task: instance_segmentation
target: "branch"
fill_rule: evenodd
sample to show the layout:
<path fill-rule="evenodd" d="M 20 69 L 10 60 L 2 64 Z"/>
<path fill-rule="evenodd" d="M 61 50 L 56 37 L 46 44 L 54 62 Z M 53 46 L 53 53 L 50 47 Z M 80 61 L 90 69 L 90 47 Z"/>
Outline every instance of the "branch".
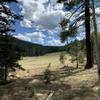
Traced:
<path fill-rule="evenodd" d="M 0 3 L 8 2 L 9 3 L 13 2 L 18 3 L 18 1 L 16 0 L 0 0 Z"/>
<path fill-rule="evenodd" d="M 68 19 L 69 21 L 70 19 L 76 12 L 78 10 L 82 7 L 84 3 L 82 3 L 72 14 Z"/>
<path fill-rule="evenodd" d="M 47 100 L 51 100 L 52 97 L 54 93 L 54 91 L 52 91 L 46 99 Z"/>

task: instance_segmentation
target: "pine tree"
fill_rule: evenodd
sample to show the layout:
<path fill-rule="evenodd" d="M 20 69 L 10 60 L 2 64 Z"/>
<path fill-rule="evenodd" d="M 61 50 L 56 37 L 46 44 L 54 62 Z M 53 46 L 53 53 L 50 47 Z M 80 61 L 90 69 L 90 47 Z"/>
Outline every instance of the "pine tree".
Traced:
<path fill-rule="evenodd" d="M 87 58 L 87 63 L 85 67 L 85 69 L 88 69 L 93 67 L 93 56 L 92 52 L 93 54 L 92 49 L 92 43 L 90 33 L 90 13 L 89 9 L 90 7 L 89 0 L 85 0 L 84 4 L 85 2 L 85 24 L 86 38 L 86 44 Z"/>
<path fill-rule="evenodd" d="M 12 34 L 12 32 L 15 32 L 15 30 L 10 27 L 16 22 L 14 21 L 21 18 L 21 16 L 15 14 L 7 5 L 7 0 L 1 0 L 0 3 L 0 82 L 6 83 L 7 81 L 7 77 L 10 71 L 14 71 L 17 69 L 15 68 L 24 69 L 17 63 L 21 58 L 22 50 L 20 49 L 18 45 L 15 44 L 15 39 Z M 17 2 L 14 0 L 8 0 L 8 2 Z"/>
<path fill-rule="evenodd" d="M 83 48 L 81 43 L 79 43 L 81 42 L 76 39 L 73 45 L 71 46 L 70 47 L 68 51 L 67 52 L 71 55 L 71 59 L 69 59 L 73 62 L 76 62 L 76 68 L 80 67 L 79 66 L 79 63 L 83 63 L 84 59 L 84 48 Z"/>
<path fill-rule="evenodd" d="M 82 7 L 85 7 L 85 12 L 84 10 L 79 13 L 80 15 L 83 11 L 85 14 L 86 15 L 81 16 L 77 19 L 75 19 L 73 26 L 71 29 L 71 30 L 75 29 L 73 30 L 76 30 L 77 27 L 75 27 L 75 23 L 76 23 L 81 20 L 85 20 L 85 25 L 86 39 L 86 48 L 87 56 L 86 54 L 87 62 L 85 68 L 86 69 L 92 68 L 93 66 L 93 60 L 92 45 L 90 33 L 90 9 L 89 11 L 90 5 L 89 0 L 58 0 L 58 4 L 59 3 L 63 2 L 65 6 L 66 9 L 69 10 L 73 9 L 74 6 L 79 5 L 81 6 L 77 6 L 77 9 L 76 7 L 75 12 L 74 10 L 72 14 L 69 18 L 69 19 L 66 20 L 68 21 L 64 20 L 66 21 L 62 21 L 61 25 L 62 29 L 65 29 L 67 24 L 70 23 L 70 19 L 77 11 L 79 9 Z M 63 30 L 65 31 L 61 33 L 62 35 L 61 36 L 62 40 L 66 41 L 64 40 L 66 40 L 68 36 L 75 34 L 77 32 L 73 31 L 70 31 L 70 26 L 68 31 Z"/>
<path fill-rule="evenodd" d="M 94 48 L 96 51 L 96 57 L 98 70 L 98 78 L 100 82 L 100 51 L 99 46 L 100 48 L 100 43 L 98 42 L 100 42 L 98 37 L 99 37 L 97 28 L 96 17 L 95 8 L 94 4 L 94 0 L 92 0 L 92 4 L 93 14 L 93 18 L 94 30 L 94 34 L 93 35 L 94 39 L 93 37 L 94 41 L 94 47 L 96 48 Z"/>

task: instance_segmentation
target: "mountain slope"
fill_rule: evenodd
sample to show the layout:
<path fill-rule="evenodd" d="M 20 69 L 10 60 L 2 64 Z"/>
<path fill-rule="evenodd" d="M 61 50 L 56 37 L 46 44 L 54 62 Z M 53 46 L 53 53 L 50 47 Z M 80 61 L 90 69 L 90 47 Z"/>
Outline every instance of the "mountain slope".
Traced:
<path fill-rule="evenodd" d="M 44 46 L 42 45 L 29 42 L 17 39 L 15 39 L 16 45 L 20 46 L 23 50 L 24 48 L 25 53 L 24 51 L 24 56 L 38 56 L 43 55 L 47 53 L 57 52 L 64 51 L 65 50 L 65 46 Z"/>

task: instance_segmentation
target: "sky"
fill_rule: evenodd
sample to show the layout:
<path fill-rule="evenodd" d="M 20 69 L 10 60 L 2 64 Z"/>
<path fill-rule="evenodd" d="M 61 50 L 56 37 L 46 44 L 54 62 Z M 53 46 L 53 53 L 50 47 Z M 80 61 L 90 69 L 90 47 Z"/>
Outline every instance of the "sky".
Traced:
<path fill-rule="evenodd" d="M 65 19 L 65 14 L 68 19 L 72 12 L 66 11 L 65 12 L 63 4 L 60 4 L 56 3 L 56 0 L 18 0 L 19 3 L 17 4 L 10 4 L 10 7 L 18 14 L 24 15 L 23 16 L 23 20 L 21 21 L 16 21 L 15 26 L 12 26 L 16 29 L 16 33 L 15 37 L 16 37 L 23 40 L 27 41 L 44 45 L 57 46 L 61 46 L 67 43 L 61 43 L 60 40 L 59 33 L 62 31 L 60 26 L 59 24 L 64 17 Z M 78 30 L 79 35 L 77 37 L 78 40 L 85 38 L 85 30 L 83 26 L 81 26 Z M 100 13 L 100 8 L 99 6 L 96 10 L 96 13 Z M 78 12 L 72 18 L 72 21 L 75 17 L 76 18 Z M 100 21 L 98 21 L 100 18 L 97 19 L 98 24 L 100 24 Z M 70 41 L 75 40 L 69 38 L 68 40 Z M 82 23 L 82 21 L 79 23 L 78 24 Z"/>

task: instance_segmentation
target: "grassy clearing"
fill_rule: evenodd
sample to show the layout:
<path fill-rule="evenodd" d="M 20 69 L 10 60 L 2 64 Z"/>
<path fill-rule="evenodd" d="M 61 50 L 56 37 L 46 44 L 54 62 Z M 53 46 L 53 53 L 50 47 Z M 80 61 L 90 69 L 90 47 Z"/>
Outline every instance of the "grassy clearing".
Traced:
<path fill-rule="evenodd" d="M 51 53 L 53 54 L 48 54 L 43 56 L 35 57 L 28 57 L 22 58 L 24 59 L 18 62 L 22 65 L 22 67 L 26 69 L 25 71 L 19 71 L 19 69 L 16 73 L 12 73 L 17 77 L 13 77 L 14 81 L 11 83 L 4 86 L 0 86 L 0 100 L 46 100 L 46 99 L 51 92 L 54 92 L 52 99 L 53 100 L 100 100 L 100 90 L 99 86 L 100 86 L 97 82 L 97 73 L 96 66 L 93 68 L 89 70 L 84 70 L 84 64 L 81 64 L 78 69 L 76 69 L 76 65 L 74 62 L 73 64 L 69 61 L 70 57 L 71 56 L 67 55 L 66 65 L 68 66 L 64 67 L 63 68 L 59 61 L 59 54 L 61 53 Z M 43 73 L 48 65 L 50 63 L 51 63 L 51 67 L 50 68 L 52 75 L 51 83 L 49 84 L 45 84 L 43 78 Z"/>

